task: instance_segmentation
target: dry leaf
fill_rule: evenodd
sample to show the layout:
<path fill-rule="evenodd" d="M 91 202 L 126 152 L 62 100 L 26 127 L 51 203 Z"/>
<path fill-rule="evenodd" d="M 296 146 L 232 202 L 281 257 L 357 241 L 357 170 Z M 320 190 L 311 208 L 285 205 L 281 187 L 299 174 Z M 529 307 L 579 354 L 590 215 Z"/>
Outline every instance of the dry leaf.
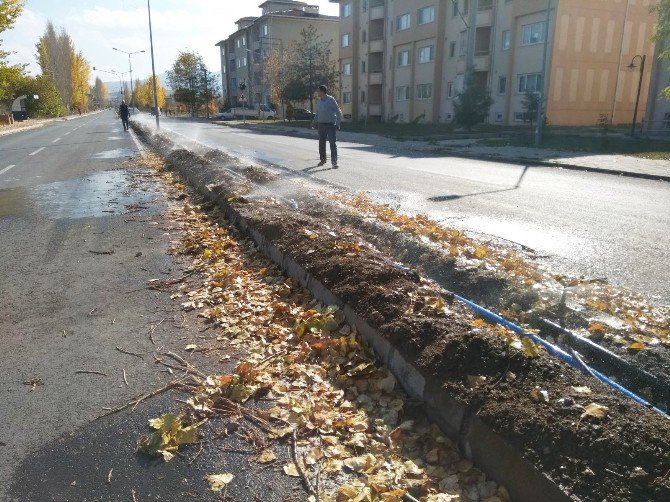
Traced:
<path fill-rule="evenodd" d="M 283 466 L 284 473 L 289 476 L 296 477 L 300 477 L 300 475 L 296 466 L 293 462 L 290 463 Z"/>
<path fill-rule="evenodd" d="M 259 463 L 264 463 L 262 464 L 268 463 L 273 461 L 277 458 L 275 454 L 272 450 L 268 449 L 264 449 L 261 453 L 258 458 Z"/>
<path fill-rule="evenodd" d="M 574 392 L 580 394 L 591 394 L 592 392 L 590 388 L 586 386 L 578 386 L 576 387 L 574 386 L 570 389 Z"/>
<path fill-rule="evenodd" d="M 467 375 L 468 386 L 471 388 L 475 388 L 481 386 L 485 384 L 487 380 L 487 377 L 479 375 Z"/>
<path fill-rule="evenodd" d="M 603 419 L 607 414 L 609 410 L 607 406 L 596 404 L 598 403 L 591 403 L 585 407 L 585 411 L 583 413 L 581 417 L 582 418 L 589 416 L 599 419 Z"/>
<path fill-rule="evenodd" d="M 211 474 L 204 477 L 210 484 L 210 489 L 215 492 L 222 491 L 231 482 L 234 477 L 232 473 L 223 473 L 219 474 Z"/>

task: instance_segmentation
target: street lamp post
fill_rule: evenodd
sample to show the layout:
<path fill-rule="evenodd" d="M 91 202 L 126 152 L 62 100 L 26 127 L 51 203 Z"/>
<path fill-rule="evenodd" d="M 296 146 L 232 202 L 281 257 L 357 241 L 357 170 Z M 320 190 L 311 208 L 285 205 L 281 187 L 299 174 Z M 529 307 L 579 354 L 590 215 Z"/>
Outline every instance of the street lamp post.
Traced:
<path fill-rule="evenodd" d="M 145 50 L 136 51 L 130 52 L 126 51 L 113 47 L 113 50 L 124 53 L 128 55 L 129 65 L 130 80 L 131 96 L 131 106 L 134 110 L 134 95 L 132 75 L 132 70 L 131 55 L 146 52 Z"/>
<path fill-rule="evenodd" d="M 149 23 L 150 44 L 152 67 L 153 85 L 154 105 L 156 121 L 156 128 L 160 130 L 160 124 L 158 103 L 157 90 L 157 86 L 155 70 L 153 43 L 152 30 L 151 19 L 150 0 L 147 0 Z"/>
<path fill-rule="evenodd" d="M 117 78 L 119 78 L 120 91 L 121 101 L 123 98 L 124 92 L 124 88 L 123 75 L 129 72 L 119 72 L 115 70 L 103 70 L 99 68 L 95 67 L 91 68 L 95 71 L 97 71 L 110 74 L 117 76 Z"/>
<path fill-rule="evenodd" d="M 646 58 L 646 55 L 635 55 L 632 59 L 630 64 L 628 65 L 628 69 L 632 70 L 636 68 L 635 61 L 636 58 L 640 58 L 640 68 L 638 86 L 633 118 L 631 129 L 631 136 L 634 136 L 635 132 L 638 109 L 639 103 L 644 70 Z"/>

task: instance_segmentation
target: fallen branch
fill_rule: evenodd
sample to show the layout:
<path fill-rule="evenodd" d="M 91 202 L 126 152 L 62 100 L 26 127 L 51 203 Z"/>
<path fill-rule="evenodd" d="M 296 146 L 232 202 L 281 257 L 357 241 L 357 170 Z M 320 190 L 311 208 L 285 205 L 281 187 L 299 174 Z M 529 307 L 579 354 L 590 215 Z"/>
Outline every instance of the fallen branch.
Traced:
<path fill-rule="evenodd" d="M 320 502 L 320 498 L 318 492 L 315 490 L 305 472 L 298 458 L 297 451 L 297 442 L 296 431 L 294 428 L 292 435 L 291 453 L 293 461 L 300 476 L 309 494 L 315 496 L 316 502 Z"/>
<path fill-rule="evenodd" d="M 89 250 L 90 253 L 98 255 L 109 255 L 114 254 L 114 250 L 106 251 L 101 251 Z"/>
<path fill-rule="evenodd" d="M 157 324 L 152 326 L 148 333 L 149 338 L 153 345 L 155 345 L 155 341 L 153 339 L 153 333 L 156 328 L 165 321 L 165 318 L 162 318 Z"/>
<path fill-rule="evenodd" d="M 119 412 L 131 407 L 136 407 L 137 405 L 145 400 L 158 395 L 179 386 L 183 381 L 185 377 L 181 378 L 170 382 L 166 385 L 147 394 L 145 394 L 123 405 L 116 408 L 111 409 L 105 413 L 94 418 L 96 420 Z"/>
<path fill-rule="evenodd" d="M 99 371 L 91 370 L 77 370 L 76 369 L 75 374 L 94 374 L 103 376 L 107 376 L 107 374 Z"/>
<path fill-rule="evenodd" d="M 187 368 L 195 374 L 206 380 L 207 376 L 196 368 L 183 358 L 171 351 L 163 354 L 175 360 Z"/>
<path fill-rule="evenodd" d="M 126 386 L 129 386 L 126 374 L 125 368 L 123 368 L 122 371 L 123 375 L 123 379 Z"/>

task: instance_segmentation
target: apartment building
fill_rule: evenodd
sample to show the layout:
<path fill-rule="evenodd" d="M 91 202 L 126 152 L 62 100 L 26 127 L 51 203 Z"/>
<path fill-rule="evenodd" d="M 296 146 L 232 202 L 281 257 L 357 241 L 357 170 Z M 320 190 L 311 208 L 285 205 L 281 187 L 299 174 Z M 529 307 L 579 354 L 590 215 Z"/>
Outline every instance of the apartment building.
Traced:
<path fill-rule="evenodd" d="M 270 104 L 270 86 L 263 65 L 266 57 L 274 50 L 289 50 L 293 41 L 299 41 L 301 30 L 311 25 L 315 27 L 324 40 L 332 40 L 333 58 L 337 60 L 338 16 L 320 15 L 318 6 L 294 0 L 272 0 L 260 4 L 261 16 L 240 18 L 236 23 L 238 29 L 227 38 L 214 45 L 220 47 L 222 87 L 222 96 L 234 106 L 239 106 L 241 94 L 246 97 L 248 106 L 255 106 L 260 103 Z M 240 84 L 245 84 L 246 89 L 240 90 Z"/>
<path fill-rule="evenodd" d="M 660 59 L 659 57 L 662 51 L 670 48 L 670 41 L 666 41 L 663 45 L 657 44 L 656 50 L 651 61 L 647 57 L 646 64 L 651 64 L 651 81 L 648 105 L 644 119 L 644 132 L 650 135 L 667 137 L 670 136 L 670 100 L 660 97 L 661 91 L 667 87 L 670 87 L 670 61 L 666 59 Z"/>
<path fill-rule="evenodd" d="M 614 123 L 631 123 L 636 100 L 640 72 L 628 68 L 636 55 L 652 54 L 655 48 L 651 39 L 656 17 L 650 10 L 651 0 L 478 0 L 474 13 L 470 8 L 473 0 L 330 0 L 340 5 L 340 61 L 342 68 L 342 105 L 344 113 L 356 120 L 450 122 L 453 118 L 453 102 L 457 92 L 463 89 L 468 60 L 473 64 L 473 82 L 488 89 L 493 99 L 488 122 L 500 124 L 523 124 L 528 118 L 523 102 L 528 92 L 545 94 L 547 120 L 554 125 L 594 125 L 603 116 Z M 650 72 L 645 72 L 637 117 L 644 117 L 650 82 Z"/>

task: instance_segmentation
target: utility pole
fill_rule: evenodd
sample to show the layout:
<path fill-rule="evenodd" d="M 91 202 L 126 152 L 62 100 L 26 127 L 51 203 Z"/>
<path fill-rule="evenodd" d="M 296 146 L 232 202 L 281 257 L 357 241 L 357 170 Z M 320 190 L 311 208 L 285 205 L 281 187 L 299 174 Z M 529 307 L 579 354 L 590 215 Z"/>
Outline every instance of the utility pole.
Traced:
<path fill-rule="evenodd" d="M 205 96 L 206 118 L 209 119 L 209 101 L 210 101 L 209 97 L 208 86 L 208 72 L 206 66 L 203 65 L 202 69 L 204 77 L 205 95 Z"/>
<path fill-rule="evenodd" d="M 152 67 L 153 85 L 154 105 L 156 121 L 156 128 L 160 129 L 159 111 L 157 93 L 157 84 L 155 70 L 154 54 L 153 45 L 152 30 L 151 19 L 150 0 L 147 0 L 148 13 L 149 21 L 150 44 Z"/>

